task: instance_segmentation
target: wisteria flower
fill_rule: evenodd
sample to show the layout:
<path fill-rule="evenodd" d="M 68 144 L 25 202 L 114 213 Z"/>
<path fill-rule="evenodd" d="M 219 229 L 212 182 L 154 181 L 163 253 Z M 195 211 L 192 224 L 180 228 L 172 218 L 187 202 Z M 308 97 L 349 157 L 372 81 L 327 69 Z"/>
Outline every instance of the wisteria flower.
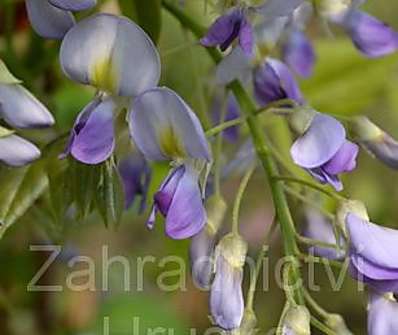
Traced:
<path fill-rule="evenodd" d="M 155 195 L 153 209 L 148 222 L 149 228 L 154 225 L 156 213 L 160 212 L 166 219 L 166 234 L 175 239 L 183 239 L 193 236 L 203 229 L 206 222 L 206 213 L 203 206 L 202 195 L 199 183 L 199 175 L 203 164 L 194 161 L 209 162 L 211 158 L 210 150 L 203 130 L 197 117 L 187 104 L 174 92 L 167 88 L 155 88 L 145 92 L 134 100 L 129 117 L 130 133 L 137 147 L 148 160 L 158 161 L 165 160 L 174 161 L 176 165 L 171 171 Z"/>
<path fill-rule="evenodd" d="M 379 226 L 353 213 L 349 213 L 346 217 L 346 225 L 350 240 L 350 269 L 352 274 L 356 279 L 366 283 L 379 292 L 398 292 L 398 264 L 396 256 L 397 248 L 398 231 L 393 229 Z"/>
<path fill-rule="evenodd" d="M 398 333 L 398 318 L 396 317 L 398 313 L 398 304 L 392 294 L 383 295 L 373 291 L 369 292 L 368 313 L 368 335 L 387 335 L 394 334 Z"/>
<path fill-rule="evenodd" d="M 118 111 L 123 108 L 123 100 L 119 97 L 133 98 L 150 88 L 156 87 L 160 76 L 160 64 L 159 55 L 153 43 L 145 32 L 138 26 L 128 19 L 108 14 L 99 14 L 80 21 L 66 35 L 62 43 L 60 54 L 61 67 L 68 77 L 77 82 L 93 86 L 102 92 L 79 114 L 71 133 L 71 137 L 65 154 L 71 153 L 74 158 L 86 164 L 99 164 L 111 156 L 115 145 L 113 120 Z M 135 66 L 130 66 L 133 61 Z"/>
<path fill-rule="evenodd" d="M 305 169 L 315 178 L 323 184 L 330 183 L 337 191 L 341 191 L 343 187 L 338 175 L 342 173 L 350 172 L 356 168 L 356 159 L 358 152 L 358 146 L 346 139 L 346 133 L 342 124 L 332 117 L 327 115 L 316 112 L 306 130 L 293 144 L 290 151 L 292 159 L 296 164 Z"/>
<path fill-rule="evenodd" d="M 9 125 L 17 129 L 34 129 L 48 127 L 54 125 L 54 118 L 44 105 L 40 102 L 27 90 L 22 86 L 20 81 L 12 76 L 2 61 L 0 61 L 0 70 L 1 74 L 0 87 L 0 118 Z M 0 160 L 6 164 L 12 166 L 23 166 L 39 158 L 40 156 L 40 151 L 35 145 L 20 137 L 12 131 L 0 126 Z"/>
<path fill-rule="evenodd" d="M 254 89 L 256 98 L 260 105 L 265 106 L 269 103 L 284 99 L 290 99 L 295 101 L 299 104 L 303 104 L 304 102 L 301 92 L 292 74 L 287 66 L 282 62 L 273 58 L 267 58 L 263 64 L 254 71 Z"/>
<path fill-rule="evenodd" d="M 203 46 L 210 47 L 219 46 L 222 51 L 224 51 L 232 44 L 235 39 L 239 39 L 239 44 L 245 54 L 250 55 L 252 54 L 254 40 L 253 29 L 251 24 L 247 17 L 247 9 L 242 7 L 233 7 L 226 13 L 220 17 L 214 22 L 205 36 L 200 41 Z"/>
<path fill-rule="evenodd" d="M 247 244 L 242 238 L 236 235 L 230 234 L 224 237 L 217 246 L 215 265 L 216 265 L 215 276 L 210 293 L 210 307 L 212 316 L 215 323 L 222 328 L 228 330 L 232 330 L 238 328 L 242 321 L 244 313 L 244 302 L 242 290 L 243 272 L 243 267 L 247 251 Z"/>
<path fill-rule="evenodd" d="M 26 6 L 29 19 L 34 30 L 42 37 L 52 39 L 62 39 L 70 28 L 74 27 L 75 21 L 71 11 L 82 11 L 94 7 L 96 4 L 96 0 L 26 0 Z"/>

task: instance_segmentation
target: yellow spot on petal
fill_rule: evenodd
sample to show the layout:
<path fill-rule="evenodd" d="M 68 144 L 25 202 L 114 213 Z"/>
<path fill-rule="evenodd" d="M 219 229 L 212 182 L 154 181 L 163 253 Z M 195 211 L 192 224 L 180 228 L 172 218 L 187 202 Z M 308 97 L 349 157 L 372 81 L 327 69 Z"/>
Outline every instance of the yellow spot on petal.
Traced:
<path fill-rule="evenodd" d="M 172 126 L 168 126 L 163 128 L 159 134 L 159 139 L 160 147 L 164 155 L 165 155 L 173 159 L 176 159 L 185 157 L 185 151 L 183 145 L 174 130 Z"/>
<path fill-rule="evenodd" d="M 118 86 L 118 82 L 117 73 L 114 65 L 110 57 L 105 57 L 107 58 L 102 58 L 96 61 L 92 67 L 90 72 L 92 84 L 99 89 L 112 93 L 117 93 Z"/>

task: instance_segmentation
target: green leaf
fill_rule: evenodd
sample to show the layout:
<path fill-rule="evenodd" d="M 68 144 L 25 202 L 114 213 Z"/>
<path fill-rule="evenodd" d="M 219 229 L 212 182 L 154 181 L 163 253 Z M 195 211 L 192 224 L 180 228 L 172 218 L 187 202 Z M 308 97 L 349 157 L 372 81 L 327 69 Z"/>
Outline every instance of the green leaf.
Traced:
<path fill-rule="evenodd" d="M 96 194 L 96 200 L 97 208 L 107 227 L 111 224 L 117 227 L 120 223 L 124 209 L 124 193 L 122 181 L 113 159 L 112 159 L 105 162 L 101 167 L 101 177 Z"/>
<path fill-rule="evenodd" d="M 135 0 L 129 1 L 123 0 L 119 0 L 119 5 L 122 13 L 133 20 L 146 31 L 156 45 L 159 40 L 161 29 L 161 0 L 148 0 L 144 1 L 140 0 Z"/>
<path fill-rule="evenodd" d="M 4 62 L 0 59 L 0 83 L 5 84 L 18 84 L 22 83 L 22 81 L 13 76 L 13 75 L 8 69 Z"/>
<path fill-rule="evenodd" d="M 0 182 L 2 186 L 0 194 L 0 239 L 9 227 L 14 223 L 30 208 L 46 189 L 48 185 L 48 179 L 45 171 L 44 160 L 41 160 L 27 167 L 16 169 L 10 169 L 1 175 Z"/>

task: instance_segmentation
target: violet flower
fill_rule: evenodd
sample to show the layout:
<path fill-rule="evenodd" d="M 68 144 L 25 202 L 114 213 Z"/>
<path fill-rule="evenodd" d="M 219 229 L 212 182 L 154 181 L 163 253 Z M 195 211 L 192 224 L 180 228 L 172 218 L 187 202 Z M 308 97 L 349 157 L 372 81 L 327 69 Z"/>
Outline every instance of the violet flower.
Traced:
<path fill-rule="evenodd" d="M 376 292 L 372 291 L 369 293 L 368 312 L 368 335 L 390 335 L 398 333 L 398 318 L 396 317 L 398 313 L 398 304 L 392 294 L 382 295 Z"/>
<path fill-rule="evenodd" d="M 96 4 L 96 0 L 78 0 L 80 1 L 72 0 L 25 0 L 29 19 L 34 30 L 42 37 L 52 39 L 62 39 L 70 28 L 74 27 L 75 20 L 71 12 L 74 11 L 82 11 L 94 7 Z"/>
<path fill-rule="evenodd" d="M 254 87 L 256 99 L 261 106 L 265 106 L 269 103 L 284 99 L 290 99 L 295 101 L 299 104 L 304 104 L 304 99 L 296 82 L 293 75 L 285 64 L 278 60 L 273 58 L 267 58 L 263 64 L 254 71 Z"/>
<path fill-rule="evenodd" d="M 71 79 L 80 83 L 94 86 L 101 92 L 79 115 L 72 130 L 70 140 L 64 154 L 71 153 L 74 158 L 86 164 L 98 164 L 106 160 L 112 155 L 115 144 L 113 119 L 119 110 L 125 106 L 119 104 L 124 101 L 119 97 L 133 98 L 145 91 L 157 85 L 160 75 L 160 64 L 159 55 L 153 43 L 145 32 L 137 25 L 128 19 L 108 14 L 98 14 L 81 21 L 68 31 L 61 45 L 60 58 L 61 66 L 65 74 Z M 133 60 L 135 66 L 130 66 Z"/>
<path fill-rule="evenodd" d="M 199 175 L 205 162 L 209 162 L 211 158 L 210 150 L 203 130 L 197 117 L 187 104 L 173 91 L 167 88 L 154 88 L 143 93 L 135 99 L 129 115 L 130 133 L 137 147 L 144 155 L 146 159 L 154 161 L 168 160 L 174 162 L 175 166 L 160 187 L 154 198 L 154 206 L 148 222 L 148 227 L 153 227 L 155 220 L 156 213 L 160 212 L 166 219 L 166 234 L 175 239 L 183 239 L 193 236 L 203 229 L 206 222 L 206 213 L 203 206 L 202 195 L 199 183 Z"/>
<path fill-rule="evenodd" d="M 232 8 L 214 22 L 209 29 L 206 35 L 200 41 L 203 46 L 208 47 L 220 46 L 221 51 L 225 51 L 234 41 L 237 38 L 240 46 L 246 55 L 250 56 L 253 50 L 254 40 L 253 29 L 251 24 L 247 18 L 247 9 L 239 7 Z"/>
<path fill-rule="evenodd" d="M 139 201 L 138 211 L 140 214 L 145 210 L 147 195 L 148 190 L 151 179 L 151 170 L 143 156 L 139 153 L 131 154 L 122 160 L 118 165 L 118 169 L 122 179 L 124 189 L 125 197 L 125 209 L 133 206 L 137 198 L 140 197 L 140 203 Z"/>
<path fill-rule="evenodd" d="M 398 292 L 398 273 L 397 248 L 398 232 L 397 230 L 376 225 L 352 212 L 347 214 L 346 219 L 346 225 L 350 240 L 350 271 L 354 278 L 367 284 L 375 290 L 379 292 Z"/>
<path fill-rule="evenodd" d="M 0 59 L 0 118 L 9 125 L 17 129 L 35 129 L 48 127 L 54 125 L 54 118 L 44 105 L 40 102 L 27 90 L 22 86 L 20 81 L 13 76 L 8 70 L 4 63 Z M 0 126 L 0 161 L 11 166 L 23 166 L 39 158 L 40 156 L 40 150 L 33 144 L 15 134 L 13 131 Z"/>
<path fill-rule="evenodd" d="M 247 251 L 247 243 L 239 236 L 232 234 L 227 234 L 220 242 L 217 247 L 215 264 L 216 266 L 215 276 L 210 293 L 210 306 L 212 318 L 217 325 L 226 330 L 233 330 L 239 327 L 242 321 L 244 313 L 244 302 L 242 290 L 243 272 L 243 268 Z"/>
<path fill-rule="evenodd" d="M 342 173 L 349 172 L 355 169 L 356 165 L 356 159 L 358 152 L 358 146 L 346 139 L 346 133 L 342 124 L 331 116 L 316 112 L 310 123 L 299 138 L 293 144 L 290 151 L 292 159 L 296 164 L 305 169 L 322 184 L 330 183 L 337 191 L 341 191 L 343 187 L 338 175 Z"/>

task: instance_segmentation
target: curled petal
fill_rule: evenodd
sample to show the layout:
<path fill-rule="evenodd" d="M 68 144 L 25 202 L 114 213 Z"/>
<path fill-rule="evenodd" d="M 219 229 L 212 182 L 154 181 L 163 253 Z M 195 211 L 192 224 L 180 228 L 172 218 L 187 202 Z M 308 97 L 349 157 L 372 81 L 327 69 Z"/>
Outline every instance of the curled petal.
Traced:
<path fill-rule="evenodd" d="M 358 10 L 353 10 L 346 16 L 344 25 L 354 44 L 362 53 L 369 57 L 380 57 L 395 52 L 398 46 L 398 34 L 389 26 L 375 18 L 365 13 Z"/>
<path fill-rule="evenodd" d="M 296 140 L 291 148 L 291 155 L 295 163 L 301 167 L 310 169 L 319 167 L 329 161 L 337 152 L 345 142 L 345 130 L 341 123 L 332 117 L 321 113 L 317 113 L 308 129 L 304 134 Z"/>
<path fill-rule="evenodd" d="M 398 250 L 398 246 L 397 242 L 398 238 L 398 231 L 393 229 L 382 227 L 364 220 L 355 215 L 356 214 L 349 213 L 346 218 L 346 222 L 351 242 L 352 252 L 366 260 L 367 263 L 371 263 L 379 267 L 382 267 L 388 269 L 394 269 L 398 271 L 398 260 L 396 256 Z M 364 274 L 371 277 L 371 274 Z"/>
<path fill-rule="evenodd" d="M 357 145 L 347 140 L 340 148 L 330 161 L 327 162 L 323 167 L 323 168 L 328 174 L 335 175 L 345 172 L 350 172 L 355 169 L 356 165 L 356 158 L 358 154 L 359 149 Z"/>
<path fill-rule="evenodd" d="M 150 160 L 166 160 L 182 158 L 193 158 L 210 160 L 211 156 L 209 147 L 204 132 L 198 119 L 189 106 L 173 91 L 167 88 L 156 88 L 147 91 L 137 97 L 133 104 L 129 117 L 130 133 L 140 151 Z"/>
<path fill-rule="evenodd" d="M 20 85 L 16 84 L 0 84 L 0 117 L 4 119 L 10 125 L 17 128 L 41 128 L 50 126 L 54 124 L 54 118 L 44 105 L 37 100 L 30 92 Z"/>
<path fill-rule="evenodd" d="M 289 36 L 289 37 L 283 48 L 283 58 L 285 62 L 294 72 L 303 77 L 308 77 L 312 74 L 316 56 L 315 57 L 315 52 L 311 42 L 309 40 L 304 33 L 298 30 L 294 30 Z"/>
<path fill-rule="evenodd" d="M 29 19 L 34 30 L 42 37 L 52 39 L 62 39 L 69 30 L 74 26 L 75 22 L 73 15 L 69 12 L 58 8 L 50 4 L 48 0 L 26 0 L 26 6 Z"/>
<path fill-rule="evenodd" d="M 308 172 L 316 179 L 321 183 L 324 184 L 330 184 L 335 190 L 339 192 L 343 190 L 343 185 L 338 176 L 327 173 L 323 168 L 311 168 L 313 169 L 308 169 Z"/>
<path fill-rule="evenodd" d="M 9 135 L 11 136 L 1 137 L 0 140 L 0 161 L 8 165 L 16 167 L 23 166 L 32 162 L 40 157 L 40 150 L 36 146 L 24 139 L 16 135 Z"/>
<path fill-rule="evenodd" d="M 104 161 L 110 157 L 115 146 L 113 119 L 113 112 L 115 105 L 111 98 L 104 101 L 95 101 L 87 106 L 79 116 L 75 124 L 73 132 L 68 146 L 70 152 L 75 159 L 86 164 L 98 164 Z"/>
<path fill-rule="evenodd" d="M 153 43 L 145 32 L 137 25 L 128 19 L 108 14 L 97 14 L 81 21 L 67 33 L 61 45 L 60 58 L 62 68 L 66 75 L 73 80 L 85 84 L 89 84 L 106 91 L 122 96 L 135 96 L 157 85 L 160 75 L 160 62 L 159 55 Z"/>
<path fill-rule="evenodd" d="M 95 0 L 47 0 L 48 2 L 54 6 L 63 10 L 72 11 L 80 11 L 84 10 L 89 9 L 95 6 L 97 1 Z"/>
<path fill-rule="evenodd" d="M 368 310 L 368 335 L 387 335 L 394 334 L 398 333 L 398 318 L 396 317 L 398 314 L 398 303 L 392 298 L 388 298 L 374 292 L 370 292 Z"/>
<path fill-rule="evenodd" d="M 203 205 L 197 172 L 192 170 L 189 166 L 187 166 L 184 174 L 179 182 L 167 213 L 166 220 L 166 234 L 173 239 L 183 239 L 192 237 L 201 231 L 205 225 L 207 219 L 205 210 Z"/>

